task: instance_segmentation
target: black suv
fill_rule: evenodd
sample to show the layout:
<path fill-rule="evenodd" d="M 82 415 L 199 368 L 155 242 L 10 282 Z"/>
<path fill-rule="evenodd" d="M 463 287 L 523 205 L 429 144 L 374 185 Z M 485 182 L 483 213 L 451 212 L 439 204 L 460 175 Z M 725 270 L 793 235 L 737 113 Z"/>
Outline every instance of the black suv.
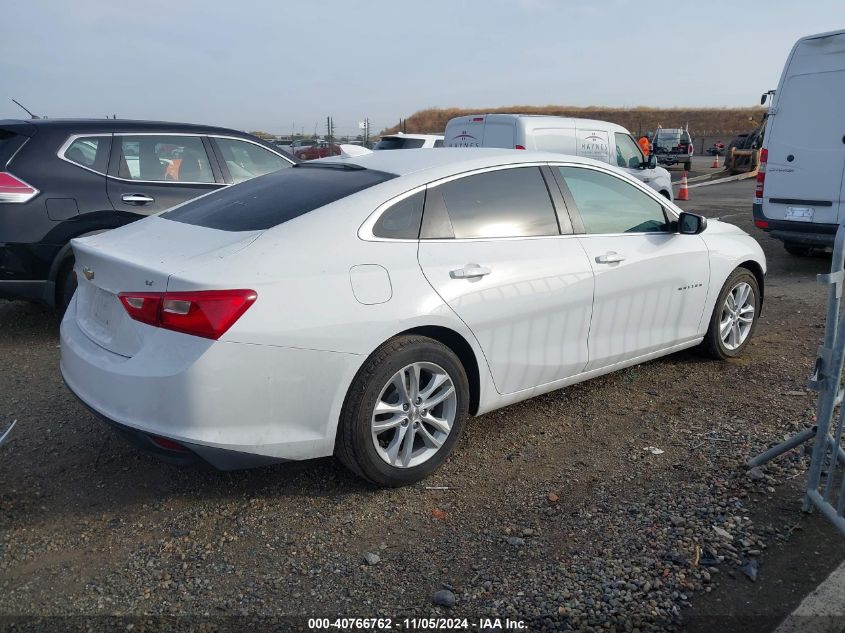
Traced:
<path fill-rule="evenodd" d="M 70 300 L 76 285 L 70 239 L 113 229 L 217 189 L 290 166 L 298 161 L 278 148 L 251 135 L 228 129 L 185 124 L 121 120 L 0 120 L 0 298 L 33 300 L 64 307 Z"/>

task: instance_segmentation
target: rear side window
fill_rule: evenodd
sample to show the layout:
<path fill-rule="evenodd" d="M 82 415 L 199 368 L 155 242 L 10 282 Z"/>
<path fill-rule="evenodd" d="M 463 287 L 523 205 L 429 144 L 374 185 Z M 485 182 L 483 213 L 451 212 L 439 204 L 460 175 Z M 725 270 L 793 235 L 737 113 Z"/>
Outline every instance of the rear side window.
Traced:
<path fill-rule="evenodd" d="M 88 137 L 79 137 L 73 140 L 67 147 L 63 153 L 62 157 L 75 164 L 97 171 L 104 174 L 107 168 L 109 150 L 111 142 L 111 136 L 90 136 Z"/>
<path fill-rule="evenodd" d="M 501 169 L 457 179 L 432 188 L 427 195 L 426 210 L 426 227 L 422 236 L 428 238 L 486 238 L 560 235 L 553 205 L 539 167 L 522 167 L 508 169 Z"/>
<path fill-rule="evenodd" d="M 118 137 L 120 153 L 118 169 L 118 177 L 128 180 L 151 181 L 165 181 L 195 183 L 214 183 L 215 179 L 211 168 L 210 161 L 201 138 L 197 136 L 159 135 L 127 135 Z"/>
<path fill-rule="evenodd" d="M 412 195 L 398 202 L 381 214 L 373 229 L 373 235 L 377 237 L 396 239 L 415 239 L 419 237 L 420 226 L 425 198 L 424 190 Z"/>
<path fill-rule="evenodd" d="M 395 174 L 360 168 L 348 168 L 325 165 L 298 165 L 288 169 L 284 169 L 213 193 L 191 201 L 164 213 L 160 217 L 175 221 L 216 229 L 231 231 L 248 231 L 268 229 L 353 194 L 396 177 Z"/>
<path fill-rule="evenodd" d="M 268 149 L 247 141 L 228 138 L 216 138 L 215 139 L 234 183 L 239 183 L 255 177 L 290 167 L 291 163 Z"/>

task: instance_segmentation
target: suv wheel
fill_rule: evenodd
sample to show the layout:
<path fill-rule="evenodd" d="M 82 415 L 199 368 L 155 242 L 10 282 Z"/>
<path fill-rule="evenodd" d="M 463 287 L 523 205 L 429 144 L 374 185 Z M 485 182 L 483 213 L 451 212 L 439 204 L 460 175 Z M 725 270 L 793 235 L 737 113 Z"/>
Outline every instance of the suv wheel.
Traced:
<path fill-rule="evenodd" d="M 335 454 L 350 470 L 378 485 L 394 487 L 415 483 L 431 474 L 444 462 L 459 439 L 468 413 L 469 389 L 467 378 L 461 362 L 449 348 L 437 341 L 423 336 L 399 336 L 385 343 L 374 352 L 359 371 L 350 388 L 341 415 L 336 439 Z"/>
<path fill-rule="evenodd" d="M 74 263 L 74 258 L 70 256 L 61 266 L 58 274 L 56 278 L 56 307 L 64 314 L 70 302 L 77 287 L 77 282 L 76 275 L 73 269 Z"/>

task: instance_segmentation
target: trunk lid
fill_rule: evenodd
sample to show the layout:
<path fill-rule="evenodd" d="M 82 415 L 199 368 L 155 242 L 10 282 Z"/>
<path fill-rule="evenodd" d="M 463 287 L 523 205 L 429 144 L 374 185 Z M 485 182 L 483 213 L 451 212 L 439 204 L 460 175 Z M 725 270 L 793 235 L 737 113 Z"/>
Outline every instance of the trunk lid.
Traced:
<path fill-rule="evenodd" d="M 122 292 L 166 292 L 169 277 L 202 257 L 221 258 L 240 250 L 255 240 L 262 231 L 235 232 L 212 229 L 152 217 L 115 230 L 88 237 L 72 240 L 78 283 L 75 318 L 81 330 L 94 342 L 109 351 L 129 358 L 141 349 L 145 337 L 156 331 L 153 327 L 130 319 L 118 296 Z"/>

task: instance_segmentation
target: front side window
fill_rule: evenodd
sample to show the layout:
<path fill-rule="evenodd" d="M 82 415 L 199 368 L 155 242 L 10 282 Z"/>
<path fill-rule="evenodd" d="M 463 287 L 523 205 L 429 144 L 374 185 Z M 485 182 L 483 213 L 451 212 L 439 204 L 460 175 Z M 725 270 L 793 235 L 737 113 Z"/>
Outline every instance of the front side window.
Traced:
<path fill-rule="evenodd" d="M 129 180 L 197 183 L 215 183 L 209 159 L 201 138 L 197 136 L 157 135 L 126 135 L 119 137 L 120 155 L 118 169 L 118 177 Z"/>
<path fill-rule="evenodd" d="M 90 137 L 81 137 L 77 138 L 67 147 L 62 156 L 69 161 L 96 171 L 105 171 L 105 166 L 107 162 L 108 146 L 111 140 L 110 136 L 92 136 Z"/>
<path fill-rule="evenodd" d="M 615 176 L 592 169 L 573 167 L 558 167 L 575 201 L 587 234 L 606 234 L 652 232 L 665 232 L 671 230 L 662 205 L 654 199 L 634 186 Z"/>
<path fill-rule="evenodd" d="M 290 167 L 291 163 L 267 149 L 256 144 L 240 140 L 227 138 L 215 138 L 234 183 L 239 183 L 255 177 Z"/>
<path fill-rule="evenodd" d="M 624 168 L 638 168 L 644 161 L 642 153 L 636 142 L 627 134 L 619 133 L 615 133 L 617 165 Z"/>
<path fill-rule="evenodd" d="M 396 239 L 418 239 L 425 197 L 424 192 L 418 192 L 398 202 L 381 214 L 373 229 L 373 235 L 377 237 Z"/>
<path fill-rule="evenodd" d="M 539 167 L 521 167 L 493 171 L 465 177 L 436 186 L 428 194 L 432 199 L 432 215 L 444 215 L 435 222 L 426 223 L 427 227 L 437 227 L 426 233 L 424 237 L 486 238 L 560 235 L 553 205 Z M 426 206 L 426 217 L 429 212 L 428 200 Z"/>

